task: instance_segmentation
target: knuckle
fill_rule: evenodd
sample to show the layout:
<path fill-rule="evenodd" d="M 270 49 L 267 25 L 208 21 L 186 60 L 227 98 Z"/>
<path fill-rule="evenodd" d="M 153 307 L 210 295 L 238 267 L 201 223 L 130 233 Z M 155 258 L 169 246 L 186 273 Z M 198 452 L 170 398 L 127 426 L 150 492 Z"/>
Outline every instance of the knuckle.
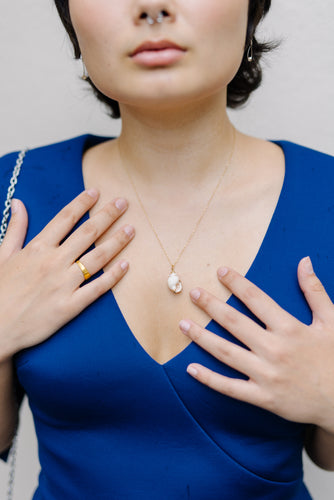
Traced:
<path fill-rule="evenodd" d="M 208 386 L 212 386 L 214 381 L 213 378 L 213 373 L 209 370 L 201 370 L 200 373 L 200 377 L 203 383 Z"/>
<path fill-rule="evenodd" d="M 115 256 L 122 248 L 126 246 L 126 245 L 129 241 L 129 237 L 124 231 L 120 230 L 112 236 L 110 241 L 109 244 L 110 252 Z"/>
<path fill-rule="evenodd" d="M 265 350 L 264 353 L 270 364 L 279 365 L 280 363 L 285 361 L 288 354 L 285 344 L 280 338 L 272 338 L 270 344 L 269 343 L 265 346 Z"/>
<path fill-rule="evenodd" d="M 66 223 L 72 226 L 72 227 L 76 224 L 77 220 L 76 214 L 75 213 L 73 209 L 74 208 L 69 205 L 68 205 L 61 210 L 60 215 L 63 220 L 67 222 Z"/>
<path fill-rule="evenodd" d="M 71 317 L 71 315 L 73 307 L 71 301 L 69 301 L 67 297 L 63 296 L 59 296 L 57 301 L 54 301 L 53 310 L 54 316 L 60 318 L 66 318 Z"/>
<path fill-rule="evenodd" d="M 224 390 L 224 394 L 225 394 L 229 397 L 236 399 L 237 399 L 238 395 L 237 388 L 235 384 L 233 383 L 233 379 L 232 381 L 225 384 Z"/>
<path fill-rule="evenodd" d="M 276 398 L 273 393 L 273 392 L 269 390 L 270 391 L 265 391 L 261 396 L 260 403 L 263 408 L 265 408 L 270 411 L 274 412 L 275 409 L 277 404 Z"/>
<path fill-rule="evenodd" d="M 27 252 L 31 252 L 33 255 L 36 254 L 40 254 L 45 252 L 47 248 L 47 243 L 40 236 L 36 236 L 33 240 L 30 241 L 26 248 Z"/>
<path fill-rule="evenodd" d="M 117 214 L 115 206 L 113 202 L 110 202 L 103 207 L 102 212 L 103 212 L 107 215 L 109 220 L 113 220 L 116 218 Z"/>
<path fill-rule="evenodd" d="M 108 288 L 107 287 L 105 283 L 101 278 L 98 278 L 94 280 L 94 289 L 95 295 L 99 297 L 105 293 Z"/>
<path fill-rule="evenodd" d="M 251 285 L 247 285 L 243 292 L 242 293 L 242 299 L 246 301 L 247 302 L 251 302 L 258 297 L 258 291 L 255 287 Z"/>
<path fill-rule="evenodd" d="M 225 310 L 223 310 L 223 317 L 225 324 L 231 326 L 236 324 L 238 320 L 236 313 L 232 309 L 228 308 Z"/>
<path fill-rule="evenodd" d="M 97 246 L 94 250 L 94 261 L 95 265 L 99 265 L 107 261 L 107 254 L 106 249 L 102 246 Z"/>
<path fill-rule="evenodd" d="M 212 298 L 205 290 L 201 290 L 201 295 L 199 301 L 203 307 L 208 308 L 212 302 Z"/>
<path fill-rule="evenodd" d="M 117 263 L 113 265 L 108 273 L 109 282 L 110 287 L 113 287 L 122 277 L 124 273 L 123 272 L 119 264 L 120 263 Z"/>
<path fill-rule="evenodd" d="M 98 230 L 94 223 L 90 220 L 89 220 L 82 225 L 82 230 L 83 234 L 95 240 L 97 239 L 98 235 Z"/>
<path fill-rule="evenodd" d="M 192 337 L 192 339 L 196 342 L 198 342 L 202 337 L 202 332 L 198 327 L 194 326 L 193 325 L 190 329 L 190 333 Z"/>
<path fill-rule="evenodd" d="M 289 319 L 283 319 L 285 320 L 281 320 L 279 327 L 280 332 L 288 336 L 291 336 L 296 333 L 299 328 L 297 324 Z"/>
<path fill-rule="evenodd" d="M 286 362 L 287 356 L 287 351 L 281 346 L 277 346 L 271 350 L 271 360 L 276 364 L 280 365 Z"/>
<path fill-rule="evenodd" d="M 267 382 L 270 386 L 274 386 L 279 385 L 281 378 L 279 371 L 274 367 L 271 366 L 264 370 L 264 375 Z"/>
<path fill-rule="evenodd" d="M 319 279 L 318 279 L 315 275 L 311 281 L 310 286 L 310 290 L 313 292 L 324 292 L 324 287 Z"/>
<path fill-rule="evenodd" d="M 229 343 L 222 341 L 224 342 L 219 342 L 218 346 L 216 347 L 216 351 L 219 359 L 224 360 L 228 360 L 231 356 L 231 347 L 227 344 Z"/>

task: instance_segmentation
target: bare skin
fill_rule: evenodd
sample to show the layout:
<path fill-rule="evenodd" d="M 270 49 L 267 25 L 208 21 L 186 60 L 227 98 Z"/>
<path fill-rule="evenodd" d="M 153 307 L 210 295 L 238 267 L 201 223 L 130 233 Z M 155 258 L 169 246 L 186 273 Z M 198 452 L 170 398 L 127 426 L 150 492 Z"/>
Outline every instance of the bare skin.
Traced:
<path fill-rule="evenodd" d="M 117 141 L 100 145 L 87 152 L 82 166 L 86 187 L 97 184 L 101 192 L 101 200 L 107 199 L 120 189 L 130 202 L 130 213 L 137 232 L 136 245 L 126 249 L 126 257 L 132 262 L 128 288 L 123 281 L 113 289 L 116 299 L 130 328 L 140 344 L 159 363 L 165 363 L 186 347 L 192 338 L 180 335 L 179 320 L 188 318 L 203 329 L 211 318 L 210 312 L 189 298 L 190 289 L 198 286 L 216 296 L 223 305 L 231 293 L 229 287 L 217 280 L 216 271 L 222 264 L 244 276 L 256 255 L 274 212 L 284 178 L 284 157 L 279 147 L 238 133 L 236 152 L 232 163 L 198 231 L 180 261 L 177 268 L 184 285 L 184 294 L 176 298 L 170 294 L 165 283 L 170 270 L 169 265 L 138 203 L 124 170 L 125 166 L 129 170 L 147 210 L 172 262 L 176 260 L 213 189 L 231 148 L 231 126 L 226 111 L 227 86 L 239 64 L 244 45 L 248 1 L 221 2 L 212 0 L 204 4 L 195 0 L 186 3 L 175 0 L 164 5 L 169 15 L 168 22 L 149 31 L 139 14 L 145 9 L 150 13 L 159 10 L 158 2 L 153 1 L 132 10 L 132 2 L 112 3 L 101 0 L 93 4 L 70 0 L 72 18 L 89 74 L 100 90 L 120 103 L 122 119 L 122 133 Z M 149 37 L 156 39 L 171 38 L 186 48 L 183 61 L 169 67 L 141 68 L 128 56 L 134 48 Z M 332 428 L 324 423 L 323 416 L 313 414 L 311 421 L 318 428 L 309 439 L 308 450 L 312 459 L 326 468 L 333 468 L 334 447 L 332 439 L 323 439 L 324 434 L 332 436 Z M 330 400 L 325 410 L 327 424 L 334 417 Z M 211 337 L 211 344 L 205 347 L 218 356 L 216 340 Z M 114 31 L 109 29 L 109 18 L 113 20 Z M 113 85 L 115 73 L 119 78 Z M 111 55 L 107 47 L 114 47 Z M 223 391 L 220 383 L 216 390 Z M 98 29 L 101 37 L 95 37 Z"/>
<path fill-rule="evenodd" d="M 244 141 L 249 152 L 250 139 L 239 134 L 237 140 L 237 151 L 231 168 L 224 177 L 224 182 L 190 244 L 176 268 L 183 280 L 184 292 L 176 297 L 166 288 L 170 266 L 142 211 L 125 171 L 118 150 L 120 141 L 104 144 L 88 151 L 85 156 L 83 169 L 86 186 L 97 185 L 101 193 L 100 203 L 114 196 L 114 192 L 122 192 L 129 201 L 129 209 L 124 219 L 132 220 L 136 230 L 136 249 L 127 248 L 124 254 L 131 263 L 131 272 L 128 276 L 129 284 L 124 286 L 120 282 L 113 292 L 130 328 L 141 345 L 159 363 L 165 363 L 186 347 L 189 341 L 179 334 L 178 322 L 185 315 L 191 315 L 204 327 L 210 320 L 209 316 L 193 305 L 189 299 L 188 292 L 198 283 L 222 296 L 225 301 L 231 292 L 222 290 L 215 276 L 215 270 L 223 260 L 244 273 L 248 270 L 260 246 L 278 199 L 284 176 L 284 159 L 280 148 L 271 144 L 254 140 L 255 165 L 259 165 L 257 183 L 250 183 L 251 171 L 249 160 L 243 158 L 246 174 L 242 181 L 235 165 L 242 156 L 241 145 Z M 180 175 L 175 171 L 162 171 L 149 174 L 150 183 L 140 183 L 135 171 L 132 174 L 147 211 L 172 261 L 176 260 L 210 196 L 226 162 L 226 153 L 219 165 L 215 163 L 216 171 L 211 174 L 209 182 L 198 192 L 202 181 L 197 179 L 192 171 L 182 170 L 185 178 L 183 182 L 173 182 L 174 175 Z M 263 149 L 268 152 L 259 163 L 255 160 L 257 155 L 261 156 Z M 181 160 L 171 154 L 170 166 Z M 154 158 L 151 164 L 161 164 L 161 158 Z M 194 151 L 194 159 L 189 159 L 190 165 L 195 163 L 197 147 Z M 248 241 L 247 247 L 239 245 L 239 241 Z M 155 303 L 155 308 L 147 308 L 148 303 Z M 215 243 L 207 247 L 208 238 Z M 268 164 L 268 175 L 262 175 Z M 191 184 L 187 177 L 193 175 Z M 140 175 L 144 175 L 140 168 Z"/>
<path fill-rule="evenodd" d="M 206 291 L 199 288 L 192 290 L 191 295 L 192 300 L 220 324 L 226 328 L 250 350 L 239 347 L 205 330 L 191 320 L 181 320 L 180 327 L 183 333 L 221 361 L 247 375 L 248 380 L 231 379 L 213 372 L 200 365 L 193 364 L 188 366 L 188 373 L 198 380 L 219 392 L 271 411 L 284 418 L 297 422 L 308 423 L 312 422 L 317 428 L 308 437 L 307 450 L 317 457 L 317 462 L 330 470 L 334 470 L 334 461 L 330 449 L 333 444 L 334 428 L 334 388 L 332 382 L 334 373 L 332 360 L 334 348 L 334 314 L 333 305 L 320 282 L 314 273 L 310 259 L 306 257 L 301 262 L 298 268 L 298 277 L 300 286 L 313 313 L 313 321 L 310 326 L 302 323 L 286 312 L 264 293 L 235 271 L 224 267 L 218 270 L 218 280 L 236 296 L 266 325 L 265 329 Z"/>
<path fill-rule="evenodd" d="M 99 146 L 87 152 L 84 162 L 84 174 L 87 185 L 101 181 L 101 198 L 110 196 L 117 189 L 125 193 L 131 204 L 126 216 L 135 221 L 137 236 L 135 244 L 124 251 L 132 264 L 128 283 L 120 282 L 114 290 L 114 294 L 130 328 L 140 344 L 159 363 L 165 363 L 194 341 L 222 361 L 241 371 L 251 353 L 235 348 L 204 329 L 212 317 L 252 349 L 256 345 L 255 354 L 249 362 L 253 371 L 245 374 L 253 376 L 244 388 L 233 387 L 234 381 L 225 380 L 219 375 L 210 373 L 205 367 L 191 366 L 188 372 L 199 381 L 220 392 L 260 406 L 292 420 L 314 424 L 305 443 L 307 452 L 315 463 L 328 470 L 334 470 L 334 393 L 332 385 L 332 359 L 334 347 L 334 310 L 333 305 L 306 259 L 299 266 L 298 274 L 301 287 L 314 314 L 314 321 L 311 327 L 301 324 L 274 304 L 272 300 L 254 287 L 258 302 L 255 311 L 266 311 L 258 317 L 266 324 L 269 317 L 277 318 L 277 325 L 287 325 L 283 331 L 272 328 L 272 338 L 264 337 L 256 327 L 250 339 L 244 337 L 250 326 L 235 310 L 225 312 L 225 302 L 232 292 L 242 298 L 251 284 L 241 277 L 247 272 L 260 246 L 278 199 L 284 176 L 284 159 L 280 149 L 269 143 L 238 135 L 238 148 L 230 171 L 224 178 L 224 182 L 198 232 L 198 238 L 191 243 L 191 251 L 185 254 L 178 267 L 186 292 L 176 297 L 171 295 L 165 284 L 168 273 L 168 264 L 137 202 L 132 186 L 128 182 L 119 154 L 117 141 Z M 131 171 L 141 195 L 147 191 L 147 196 L 142 197 L 163 242 L 174 242 L 174 246 L 180 250 L 188 235 L 184 233 L 184 227 L 191 228 L 194 220 L 194 211 L 201 201 L 195 197 L 194 207 L 189 201 L 197 190 L 185 180 L 183 185 L 174 187 L 172 175 L 160 171 L 149 174 L 157 184 L 144 186 L 139 180 L 144 173 Z M 314 349 L 318 342 L 319 329 L 324 333 L 323 354 L 318 352 L 318 371 L 324 378 L 321 384 L 323 392 L 309 380 L 309 365 L 314 363 Z M 240 273 L 231 272 L 231 277 L 217 278 L 216 271 L 222 261 Z M 296 394 L 291 389 L 292 374 L 288 370 L 289 366 L 298 366 L 300 362 L 301 368 L 292 372 L 300 374 L 295 381 Z M 188 294 L 197 283 L 201 283 L 201 299 L 195 300 Z M 224 320 L 233 314 L 241 324 L 236 331 L 232 326 L 235 321 Z M 179 161 L 176 155 L 171 154 L 169 169 Z M 108 182 L 108 171 L 112 163 L 113 183 Z M 168 190 L 176 193 L 161 203 Z M 266 344 L 259 347 L 259 336 L 266 339 Z M 179 327 L 185 333 L 183 342 L 179 338 Z M 144 293 L 138 283 L 147 282 Z M 307 395 L 296 404 L 299 394 Z M 295 332 L 296 342 L 292 342 L 291 332 Z M 162 164 L 156 157 L 151 163 Z M 274 401 L 281 401 L 279 407 L 274 406 Z M 181 318 L 192 318 L 179 324 Z M 147 303 L 154 304 L 154 308 L 147 308 Z M 168 205 L 167 220 L 163 219 Z M 233 284 L 235 279 L 238 283 L 238 290 Z M 184 329 L 187 323 L 191 326 L 189 330 Z M 252 305 L 245 300 L 246 305 L 252 309 Z M 257 366 L 252 367 L 256 356 Z M 215 244 L 207 245 L 208 239 Z M 301 376 L 303 365 L 306 372 Z M 181 171 L 186 178 L 186 169 Z M 155 197 L 155 186 L 159 194 Z"/>
<path fill-rule="evenodd" d="M 123 127 L 120 139 L 97 146 L 86 153 L 83 162 L 83 173 L 86 189 L 95 186 L 102 192 L 99 202 L 89 208 L 93 218 L 106 201 L 121 194 L 129 200 L 130 207 L 123 221 L 135 224 L 137 236 L 134 243 L 124 249 L 124 257 L 131 262 L 131 273 L 114 287 L 114 294 L 128 324 L 140 344 L 159 363 L 164 363 L 176 355 L 193 340 L 224 362 L 238 367 L 242 359 L 247 363 L 249 402 L 272 410 L 282 416 L 314 425 L 314 432 L 310 434 L 307 445 L 311 458 L 325 468 L 334 469 L 333 388 L 329 359 L 333 359 L 333 325 L 334 307 L 312 271 L 308 271 L 305 261 L 299 267 L 300 284 L 314 313 L 314 323 L 309 327 L 279 311 L 285 320 L 281 331 L 275 323 L 268 323 L 276 349 L 268 349 L 255 326 L 245 340 L 249 325 L 236 310 L 226 315 L 226 300 L 233 291 L 249 303 L 246 290 L 252 289 L 250 306 L 268 313 L 279 310 L 272 300 L 243 278 L 254 259 L 266 232 L 279 197 L 284 177 L 284 156 L 276 145 L 237 133 L 236 151 L 231 165 L 206 215 L 177 268 L 184 284 L 184 294 L 175 298 L 166 287 L 169 265 L 139 206 L 124 169 L 128 168 L 170 258 L 176 260 L 212 192 L 232 147 L 232 128 L 226 112 L 227 85 L 235 75 L 245 49 L 248 4 L 247 0 L 167 1 L 163 7 L 168 16 L 165 23 L 150 28 L 142 14 L 147 12 L 154 17 L 161 7 L 157 0 L 111 2 L 107 0 L 70 0 L 71 15 L 89 75 L 100 90 L 120 103 Z M 278 358 L 300 363 L 300 372 L 308 368 L 315 334 L 317 328 L 326 339 L 326 349 L 322 352 L 317 374 L 324 382 L 321 394 L 316 394 L 315 386 L 310 386 L 308 395 L 295 409 L 295 401 L 285 381 L 290 374 L 286 363 L 278 370 Z M 138 65 L 130 53 L 148 37 L 159 39 L 170 38 L 184 47 L 184 55 L 177 63 L 164 67 L 149 68 Z M 189 374 L 218 391 L 245 401 L 245 385 L 209 372 L 205 367 L 190 366 Z M 223 325 L 232 314 L 239 326 L 227 325 L 235 336 L 250 343 L 251 351 L 237 350 L 204 329 L 212 316 Z M 14 343 L 2 344 L 5 364 L 16 349 L 24 347 L 23 335 L 19 328 Z M 107 228 L 102 236 L 94 235 L 98 249 L 106 244 L 110 234 Z M 274 396 L 285 387 L 282 406 L 273 407 Z M 218 279 L 215 271 L 223 265 L 230 270 Z M 201 294 L 198 299 L 189 293 L 200 285 Z M 101 264 L 107 273 L 112 270 L 107 261 Z M 189 323 L 189 329 L 181 322 L 183 336 L 178 326 L 181 319 Z M 305 382 L 297 377 L 294 390 Z M 303 350 L 295 349 L 303 338 Z M 286 341 L 292 331 L 293 342 Z M 120 228 L 116 220 L 114 229 Z"/>
<path fill-rule="evenodd" d="M 106 205 L 91 219 L 82 225 L 63 243 L 59 244 L 66 236 L 85 212 L 94 206 L 99 196 L 99 192 L 93 189 L 80 195 L 54 218 L 41 233 L 37 236 L 21 251 L 27 227 L 27 213 L 22 203 L 17 200 L 4 242 L 0 248 L 0 263 L 2 278 L 1 289 L 3 293 L 1 297 L 2 321 L 0 329 L 0 450 L 6 449 L 10 443 L 14 433 L 18 417 L 18 410 L 13 383 L 13 373 L 12 358 L 16 352 L 44 341 L 52 335 L 63 325 L 69 321 L 100 296 L 115 285 L 128 271 L 128 261 L 123 260 L 112 261 L 132 239 L 134 235 L 133 226 L 123 225 L 106 239 L 104 244 L 84 255 L 81 260 L 93 275 L 109 262 L 113 261 L 107 273 L 89 283 L 84 287 L 79 287 L 83 281 L 83 274 L 75 262 L 79 256 L 87 250 L 127 209 L 127 200 L 116 199 Z"/>
<path fill-rule="evenodd" d="M 245 354 L 240 350 L 223 358 L 220 353 L 228 348 L 233 352 L 233 347 L 225 345 L 224 341 L 204 329 L 212 317 L 243 341 L 243 329 L 248 329 L 248 324 L 236 332 L 228 326 L 216 311 L 224 308 L 226 300 L 236 290 L 222 279 L 217 279 L 216 271 L 223 261 L 229 268 L 238 270 L 241 289 L 248 289 L 249 283 L 241 277 L 246 274 L 258 251 L 276 206 L 284 178 L 284 155 L 276 145 L 238 134 L 234 159 L 213 202 L 194 239 L 177 267 L 184 283 L 184 293 L 176 297 L 170 294 L 165 283 L 170 267 L 138 204 L 135 194 L 124 170 L 125 155 L 122 151 L 122 135 L 118 141 L 103 144 L 87 152 L 82 166 L 87 187 L 100 181 L 101 199 L 111 197 L 116 190 L 121 190 L 130 201 L 130 208 L 127 214 L 136 226 L 137 236 L 135 244 L 124 251 L 132 265 L 128 283 L 120 282 L 114 290 L 115 297 L 132 332 L 147 353 L 159 363 L 165 363 L 194 341 L 222 361 L 235 367 L 243 365 Z M 320 323 L 317 306 L 325 310 L 329 321 L 323 328 L 327 339 L 318 367 L 324 379 L 324 393 L 321 399 L 318 389 L 305 375 L 294 382 L 297 394 L 302 384 L 305 401 L 295 405 L 296 394 L 291 391 L 291 373 L 277 370 L 276 361 L 293 358 L 291 365 L 301 364 L 307 373 L 314 354 L 314 346 L 310 340 L 309 327 L 304 324 L 303 349 L 297 337 L 296 347 L 285 332 L 272 332 L 279 340 L 277 344 L 268 342 L 272 348 L 263 368 L 259 367 L 253 390 L 259 396 L 248 401 L 292 420 L 314 424 L 305 444 L 311 459 L 325 469 L 334 470 L 334 403 L 334 394 L 331 381 L 333 342 L 333 305 L 314 273 L 310 272 L 303 261 L 299 267 L 300 284 L 315 316 L 313 328 L 316 343 Z M 140 151 L 131 152 L 137 156 L 137 161 L 127 165 L 148 212 L 171 258 L 176 258 L 183 246 L 196 219 L 207 199 L 197 195 L 199 186 L 203 186 L 203 180 L 189 167 L 203 161 L 210 171 L 210 156 L 213 146 L 218 152 L 221 145 L 219 141 L 214 145 L 211 136 L 207 135 L 210 146 L 206 163 L 203 159 L 203 143 L 197 148 L 193 124 L 186 144 L 192 146 L 181 152 L 184 156 L 195 155 L 187 163 L 180 160 L 181 148 L 172 148 L 165 169 L 154 167 L 162 164 L 162 144 L 167 149 L 166 141 L 161 136 L 161 142 L 152 147 L 152 131 L 147 127 L 147 139 L 151 145 L 149 157 L 141 163 Z M 196 376 L 190 369 L 189 373 L 199 381 L 218 391 L 243 400 L 243 392 L 234 391 L 220 375 L 209 374 L 207 368 L 196 366 Z M 214 307 L 193 299 L 189 294 L 199 282 L 205 297 L 217 297 Z M 267 296 L 260 294 L 258 309 L 274 317 L 277 308 Z M 299 322 L 289 317 L 291 324 L 285 321 L 287 331 L 296 330 L 298 336 L 301 329 Z M 184 317 L 193 326 L 187 333 L 179 324 Z M 286 397 L 285 406 L 273 407 L 274 400 L 284 401 L 282 392 Z M 144 133 L 142 124 L 140 145 L 143 149 Z M 276 382 L 271 382 L 268 373 L 274 373 Z M 173 180 L 174 176 L 182 181 L 176 185 Z M 180 339 L 180 327 L 185 335 Z M 145 173 L 150 182 L 144 183 Z M 155 304 L 151 309 L 146 304 Z M 282 391 L 277 399 L 277 390 Z M 206 130 L 203 122 L 202 133 Z M 258 317 L 265 323 L 266 318 Z M 250 393 L 248 386 L 244 391 Z"/>

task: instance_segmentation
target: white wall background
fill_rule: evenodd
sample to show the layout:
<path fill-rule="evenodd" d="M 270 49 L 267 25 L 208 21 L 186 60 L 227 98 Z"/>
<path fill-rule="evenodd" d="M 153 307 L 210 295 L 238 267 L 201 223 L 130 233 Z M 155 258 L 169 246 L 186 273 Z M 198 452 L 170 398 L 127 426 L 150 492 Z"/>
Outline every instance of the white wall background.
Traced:
<path fill-rule="evenodd" d="M 52 0 L 0 0 L 0 155 L 25 146 L 33 147 L 88 132 L 104 135 L 115 135 L 121 124 L 112 121 L 104 114 L 104 110 L 85 89 L 85 84 L 78 79 L 82 69 L 78 62 L 73 62 L 70 47 L 57 16 Z M 282 38 L 282 45 L 266 59 L 264 84 L 244 110 L 230 113 L 234 123 L 244 131 L 265 138 L 282 138 L 298 142 L 334 155 L 334 28 L 334 2 L 330 0 L 315 1 L 311 0 L 273 0 L 273 8 L 263 26 L 263 32 L 266 37 Z M 23 408 L 20 431 L 15 500 L 29 500 L 36 485 L 38 470 L 37 450 L 30 413 L 25 403 Z M 306 481 L 315 500 L 334 500 L 334 474 L 317 469 L 306 457 L 305 464 Z M 0 499 L 5 498 L 8 467 L 0 463 Z"/>

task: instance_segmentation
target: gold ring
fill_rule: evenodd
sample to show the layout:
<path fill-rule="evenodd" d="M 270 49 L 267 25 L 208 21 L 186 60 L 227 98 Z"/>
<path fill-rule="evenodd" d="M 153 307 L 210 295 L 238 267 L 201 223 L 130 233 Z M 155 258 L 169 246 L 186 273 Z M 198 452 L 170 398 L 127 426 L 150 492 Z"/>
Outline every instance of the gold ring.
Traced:
<path fill-rule="evenodd" d="M 85 280 L 87 280 L 91 278 L 91 275 L 84 265 L 82 264 L 80 260 L 77 260 L 76 263 L 79 267 L 81 271 L 83 274 Z"/>

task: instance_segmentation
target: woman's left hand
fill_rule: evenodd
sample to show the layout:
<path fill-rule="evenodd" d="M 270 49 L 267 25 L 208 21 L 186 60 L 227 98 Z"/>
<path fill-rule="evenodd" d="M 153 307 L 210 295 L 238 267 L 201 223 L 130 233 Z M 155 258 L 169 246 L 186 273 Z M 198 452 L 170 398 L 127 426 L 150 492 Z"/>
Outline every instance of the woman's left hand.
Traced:
<path fill-rule="evenodd" d="M 197 364 L 188 365 L 188 373 L 202 383 L 223 394 L 268 410 L 284 418 L 297 422 L 315 424 L 334 434 L 334 306 L 321 283 L 314 273 L 310 259 L 307 257 L 300 262 L 298 268 L 298 280 L 313 314 L 313 320 L 311 325 L 304 324 L 285 311 L 265 293 L 234 270 L 223 268 L 218 271 L 218 276 L 221 283 L 243 302 L 266 327 L 262 327 L 251 319 L 203 289 L 197 288 L 191 292 L 192 301 L 248 348 L 241 347 L 202 328 L 190 320 L 181 320 L 180 329 L 191 339 L 217 359 L 247 376 L 248 380 L 226 377 Z"/>

